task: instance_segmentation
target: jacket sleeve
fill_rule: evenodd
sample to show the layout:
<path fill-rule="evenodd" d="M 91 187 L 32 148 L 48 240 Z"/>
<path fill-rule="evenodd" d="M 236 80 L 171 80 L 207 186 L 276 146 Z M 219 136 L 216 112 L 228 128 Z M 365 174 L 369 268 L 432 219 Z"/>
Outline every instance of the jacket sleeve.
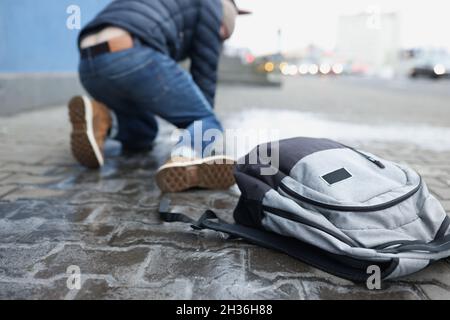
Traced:
<path fill-rule="evenodd" d="M 205 5 L 201 10 L 195 34 L 193 40 L 190 57 L 191 61 L 191 67 L 190 71 L 194 81 L 198 86 L 213 109 L 216 90 L 218 68 L 220 56 L 222 48 L 222 42 L 220 36 L 220 29 L 222 14 L 222 10 L 220 1 L 204 1 Z M 221 7 L 218 10 L 217 6 Z"/>

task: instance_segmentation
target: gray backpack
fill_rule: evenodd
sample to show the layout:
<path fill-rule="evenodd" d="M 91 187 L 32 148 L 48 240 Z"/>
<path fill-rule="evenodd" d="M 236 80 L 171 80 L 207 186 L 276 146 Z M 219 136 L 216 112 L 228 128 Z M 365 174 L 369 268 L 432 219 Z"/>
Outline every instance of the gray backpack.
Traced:
<path fill-rule="evenodd" d="M 392 279 L 419 271 L 434 261 L 450 256 L 450 219 L 441 205 L 429 192 L 426 185 L 418 173 L 406 166 L 391 162 L 327 139 L 294 138 L 260 145 L 238 162 L 235 172 L 236 181 L 242 193 L 234 213 L 236 224 L 228 224 L 219 220 L 212 211 L 207 211 L 199 221 L 193 221 L 184 215 L 168 213 L 167 203 L 162 203 L 160 211 L 163 219 L 167 221 L 185 221 L 200 229 L 211 229 L 227 233 L 235 238 L 242 238 L 259 245 L 286 253 L 304 262 L 335 275 L 358 282 L 365 281 L 369 277 L 368 270 L 369 266 L 378 266 L 382 279 Z"/>

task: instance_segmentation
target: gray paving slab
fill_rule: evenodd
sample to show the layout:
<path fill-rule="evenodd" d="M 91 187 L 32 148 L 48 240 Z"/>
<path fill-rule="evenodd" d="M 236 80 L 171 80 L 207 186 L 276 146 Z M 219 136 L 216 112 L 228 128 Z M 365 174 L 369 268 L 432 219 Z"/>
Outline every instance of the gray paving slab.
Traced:
<path fill-rule="evenodd" d="M 0 119 L 0 144 L 3 151 L 0 156 L 0 298 L 5 299 L 292 299 L 450 299 L 450 263 L 448 259 L 434 264 L 422 272 L 395 282 L 384 283 L 382 290 L 373 291 L 318 270 L 282 254 L 254 246 L 241 241 L 228 241 L 223 235 L 207 231 L 193 231 L 188 225 L 163 223 L 158 217 L 157 210 L 161 195 L 154 182 L 155 171 L 168 153 L 166 142 L 171 128 L 163 125 L 157 149 L 152 152 L 134 157 L 122 156 L 116 144 L 108 144 L 106 165 L 99 171 L 86 170 L 75 163 L 69 152 L 69 130 L 65 108 L 44 110 Z M 450 150 L 431 150 L 403 141 L 366 141 L 362 138 L 359 146 L 393 160 L 406 162 L 418 170 L 428 182 L 431 190 L 438 196 L 446 210 L 450 212 Z M 225 220 L 232 221 L 232 211 L 238 199 L 236 188 L 219 192 L 196 190 L 170 196 L 173 209 L 197 217 L 207 208 L 213 208 Z M 269 99 L 283 99 L 275 89 L 250 89 L 248 93 L 239 88 L 220 88 L 218 102 L 222 117 L 226 119 L 226 106 L 232 93 L 243 96 L 237 104 L 250 102 L 268 104 L 261 98 L 255 99 L 256 92 Z M 80 290 L 68 290 L 67 285 L 67 268 L 73 265 L 79 266 L 82 275 Z M 317 111 L 334 115 L 329 106 L 322 108 Z M 294 82 L 287 84 L 284 95 L 294 88 Z M 316 91 L 323 84 L 308 82 Z M 312 97 L 303 103 L 321 101 Z M 433 108 L 437 108 L 438 99 L 433 99 Z M 443 124 L 444 119 L 436 119 L 435 123 Z M 442 117 L 440 108 L 435 117 Z M 231 108 L 234 114 L 239 110 Z"/>

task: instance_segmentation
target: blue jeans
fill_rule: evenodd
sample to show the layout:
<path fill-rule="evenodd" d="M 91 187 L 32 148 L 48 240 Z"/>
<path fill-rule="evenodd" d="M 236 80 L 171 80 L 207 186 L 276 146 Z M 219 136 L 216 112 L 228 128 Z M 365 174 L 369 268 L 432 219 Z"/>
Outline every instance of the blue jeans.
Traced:
<path fill-rule="evenodd" d="M 85 89 L 94 99 L 103 103 L 114 112 L 118 121 L 118 133 L 115 139 L 119 140 L 126 149 L 150 149 L 158 133 L 158 125 L 155 116 L 159 116 L 179 128 L 187 130 L 194 138 L 194 122 L 201 121 L 203 131 L 210 129 L 223 130 L 210 105 L 188 72 L 183 69 L 171 58 L 137 42 L 135 47 L 127 50 L 99 55 L 95 57 L 82 59 L 79 68 L 80 80 Z M 210 140 L 201 142 L 202 151 L 215 139 Z M 193 147 L 193 139 L 189 144 Z"/>

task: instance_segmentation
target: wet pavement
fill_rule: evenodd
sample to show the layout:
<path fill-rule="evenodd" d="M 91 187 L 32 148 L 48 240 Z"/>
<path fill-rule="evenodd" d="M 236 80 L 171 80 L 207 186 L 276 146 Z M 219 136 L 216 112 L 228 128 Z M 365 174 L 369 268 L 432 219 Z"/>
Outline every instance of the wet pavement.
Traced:
<path fill-rule="evenodd" d="M 157 210 L 161 195 L 154 182 L 155 171 L 169 153 L 168 137 L 173 129 L 164 123 L 155 149 L 149 153 L 131 157 L 122 155 L 118 144 L 108 143 L 106 166 L 99 171 L 86 170 L 74 163 L 68 147 L 69 127 L 65 108 L 57 108 L 19 115 L 9 118 L 0 118 L 0 260 L 0 299 L 310 299 L 450 299 L 450 259 L 443 260 L 416 274 L 396 281 L 383 283 L 383 289 L 373 291 L 315 269 L 284 255 L 239 241 L 227 241 L 223 235 L 208 231 L 193 231 L 188 225 L 162 223 L 158 217 Z M 294 90 L 297 82 L 289 82 L 283 92 L 277 92 L 264 88 L 250 88 L 247 92 L 231 87 L 220 88 L 218 102 L 220 113 L 227 127 L 263 127 L 280 128 L 279 137 L 296 135 L 325 136 L 339 139 L 390 159 L 408 163 L 422 174 L 432 191 L 450 213 L 450 145 L 446 120 L 441 118 L 431 122 L 412 113 L 407 122 L 394 117 L 392 123 L 374 124 L 365 120 L 362 113 L 357 121 L 351 117 L 348 124 L 340 118 L 335 121 L 328 105 L 314 111 L 282 106 L 292 104 L 289 90 Z M 217 192 L 197 190 L 170 195 L 172 210 L 198 217 L 208 208 L 212 208 L 225 220 L 232 221 L 232 211 L 240 194 L 235 187 L 229 190 Z M 241 102 L 249 101 L 258 91 L 260 100 L 286 95 L 286 102 L 278 99 L 271 102 L 280 109 L 255 109 L 230 113 L 226 106 L 231 95 L 242 97 Z M 72 290 L 67 287 L 67 267 L 77 265 L 81 272 L 81 288 Z M 442 109 L 434 99 L 435 117 L 450 116 L 450 108 Z M 323 90 L 327 88 L 322 82 L 310 80 L 303 85 Z M 402 112 L 385 113 L 385 118 Z"/>

